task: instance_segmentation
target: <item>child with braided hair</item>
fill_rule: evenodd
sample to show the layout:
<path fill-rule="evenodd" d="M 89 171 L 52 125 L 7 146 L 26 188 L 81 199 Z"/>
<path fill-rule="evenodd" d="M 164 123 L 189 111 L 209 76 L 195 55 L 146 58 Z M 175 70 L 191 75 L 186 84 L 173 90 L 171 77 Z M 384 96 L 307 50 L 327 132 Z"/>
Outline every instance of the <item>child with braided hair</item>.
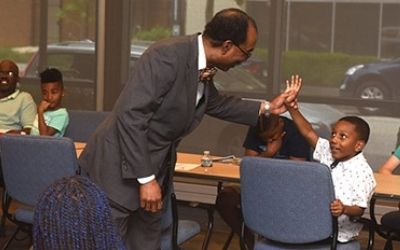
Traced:
<path fill-rule="evenodd" d="M 46 189 L 42 194 L 35 209 L 33 232 L 33 250 L 46 250 L 63 249 L 67 250 L 82 249 L 111 250 L 124 250 L 125 248 L 113 223 L 111 215 L 111 210 L 106 197 L 102 191 L 92 182 L 89 179 L 82 176 L 73 176 L 59 179 Z"/>

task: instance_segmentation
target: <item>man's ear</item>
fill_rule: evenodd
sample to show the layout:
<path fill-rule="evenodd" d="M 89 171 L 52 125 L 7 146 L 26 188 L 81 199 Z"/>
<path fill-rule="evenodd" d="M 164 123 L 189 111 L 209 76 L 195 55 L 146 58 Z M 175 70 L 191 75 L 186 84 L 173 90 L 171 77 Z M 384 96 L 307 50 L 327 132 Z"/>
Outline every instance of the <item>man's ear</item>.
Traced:
<path fill-rule="evenodd" d="M 366 142 L 365 144 L 365 141 L 361 140 L 358 140 L 355 146 L 355 151 L 358 152 L 362 151 L 365 146 Z"/>
<path fill-rule="evenodd" d="M 233 46 L 233 42 L 229 40 L 227 40 L 223 42 L 221 46 L 221 50 L 223 54 L 223 55 L 227 53 L 232 47 Z"/>

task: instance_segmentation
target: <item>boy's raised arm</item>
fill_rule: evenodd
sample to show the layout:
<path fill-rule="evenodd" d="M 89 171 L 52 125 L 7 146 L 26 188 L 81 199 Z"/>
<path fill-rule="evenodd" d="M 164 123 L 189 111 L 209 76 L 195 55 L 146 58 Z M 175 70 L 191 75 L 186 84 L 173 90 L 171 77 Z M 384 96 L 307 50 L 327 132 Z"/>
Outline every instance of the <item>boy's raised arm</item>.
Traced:
<path fill-rule="evenodd" d="M 297 74 L 296 76 L 292 76 L 290 81 L 288 80 L 286 81 L 287 85 L 285 92 L 288 92 L 289 96 L 286 100 L 285 105 L 298 129 L 303 136 L 309 143 L 311 146 L 315 147 L 318 139 L 318 135 L 312 127 L 312 126 L 305 118 L 298 109 L 297 102 L 297 97 L 300 90 L 302 80 Z M 292 102 L 296 102 L 295 106 Z"/>

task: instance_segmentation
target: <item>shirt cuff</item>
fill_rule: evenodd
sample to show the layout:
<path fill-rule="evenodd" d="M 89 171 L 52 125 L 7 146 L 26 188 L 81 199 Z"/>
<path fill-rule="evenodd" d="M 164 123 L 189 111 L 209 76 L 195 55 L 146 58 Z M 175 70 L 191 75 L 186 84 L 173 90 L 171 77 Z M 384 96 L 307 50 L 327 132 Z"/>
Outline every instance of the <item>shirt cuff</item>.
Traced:
<path fill-rule="evenodd" d="M 140 184 L 145 184 L 155 179 L 155 175 L 151 175 L 151 176 L 140 178 L 137 179 Z"/>

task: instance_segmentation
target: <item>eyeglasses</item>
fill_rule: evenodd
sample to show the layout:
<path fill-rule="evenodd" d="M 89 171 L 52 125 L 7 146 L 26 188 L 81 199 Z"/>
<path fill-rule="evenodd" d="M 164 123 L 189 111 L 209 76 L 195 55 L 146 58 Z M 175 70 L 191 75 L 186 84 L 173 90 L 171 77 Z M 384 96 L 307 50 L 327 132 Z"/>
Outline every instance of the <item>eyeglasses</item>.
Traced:
<path fill-rule="evenodd" d="M 13 77 L 17 75 L 12 71 L 0 71 L 0 77 Z"/>
<path fill-rule="evenodd" d="M 238 45 L 234 43 L 233 43 L 246 57 L 246 59 L 250 58 L 252 54 L 251 52 L 246 51 L 243 49 Z"/>

